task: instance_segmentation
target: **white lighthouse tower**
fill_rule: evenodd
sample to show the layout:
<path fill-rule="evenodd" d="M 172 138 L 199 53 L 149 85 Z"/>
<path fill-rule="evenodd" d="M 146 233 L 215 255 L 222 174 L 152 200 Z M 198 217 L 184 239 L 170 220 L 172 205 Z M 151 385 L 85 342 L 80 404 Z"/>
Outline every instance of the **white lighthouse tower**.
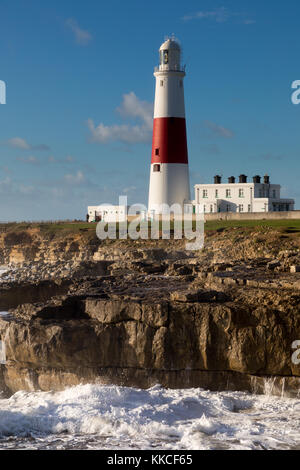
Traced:
<path fill-rule="evenodd" d="M 183 80 L 185 76 L 185 71 L 181 64 L 181 48 L 175 39 L 171 38 L 164 42 L 159 49 L 160 64 L 155 69 L 156 84 L 154 114 L 152 153 L 148 209 L 149 213 L 162 214 L 167 213 L 166 205 L 170 207 L 177 203 L 183 212 L 184 204 L 190 202 L 190 194 L 188 160 Z"/>

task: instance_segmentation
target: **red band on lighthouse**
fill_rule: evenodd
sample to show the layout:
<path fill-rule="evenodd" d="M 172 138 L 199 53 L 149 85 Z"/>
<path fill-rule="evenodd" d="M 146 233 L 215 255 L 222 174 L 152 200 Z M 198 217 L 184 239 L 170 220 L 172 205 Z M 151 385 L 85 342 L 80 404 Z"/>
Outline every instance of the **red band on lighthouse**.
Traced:
<path fill-rule="evenodd" d="M 166 118 L 154 118 L 152 151 L 152 158 L 151 163 L 167 163 L 188 164 L 187 138 L 186 135 L 186 122 L 185 118 L 179 118 L 170 117 Z"/>

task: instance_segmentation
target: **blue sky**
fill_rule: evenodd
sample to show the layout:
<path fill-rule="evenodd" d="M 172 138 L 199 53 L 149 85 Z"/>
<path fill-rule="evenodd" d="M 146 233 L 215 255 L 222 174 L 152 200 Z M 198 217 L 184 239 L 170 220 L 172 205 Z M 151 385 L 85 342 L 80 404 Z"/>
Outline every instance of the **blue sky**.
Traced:
<path fill-rule="evenodd" d="M 300 4 L 298 0 L 277 1 L 257 0 L 162 2 L 78 0 L 0 0 L 0 77 L 7 85 L 7 104 L 0 106 L 0 220 L 25 220 L 85 218 L 87 204 L 117 203 L 119 194 L 127 195 L 129 203 L 147 203 L 149 170 L 151 154 L 151 132 L 154 91 L 153 67 L 158 63 L 158 50 L 165 37 L 174 33 L 181 43 L 187 71 L 185 90 L 191 184 L 211 181 L 214 174 L 219 173 L 226 177 L 243 173 L 250 175 L 270 173 L 272 182 L 282 184 L 282 195 L 296 198 L 296 207 L 300 209 L 300 178 L 299 139 L 300 107 L 291 103 L 291 83 L 300 78 L 299 59 L 299 24 Z"/>

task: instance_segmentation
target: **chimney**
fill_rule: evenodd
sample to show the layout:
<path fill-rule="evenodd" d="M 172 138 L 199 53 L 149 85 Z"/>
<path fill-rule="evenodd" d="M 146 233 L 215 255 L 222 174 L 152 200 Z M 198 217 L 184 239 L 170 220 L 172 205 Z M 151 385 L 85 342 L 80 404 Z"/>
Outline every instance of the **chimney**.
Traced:
<path fill-rule="evenodd" d="M 247 183 L 247 176 L 245 175 L 240 175 L 239 178 L 239 183 Z"/>
<path fill-rule="evenodd" d="M 221 184 L 221 180 L 222 180 L 221 176 L 217 175 L 214 177 L 214 184 Z"/>
<path fill-rule="evenodd" d="M 264 177 L 264 184 L 270 184 L 270 177 L 266 174 Z"/>
<path fill-rule="evenodd" d="M 253 183 L 257 183 L 260 184 L 261 182 L 261 177 L 258 175 L 257 175 L 253 177 Z"/>
<path fill-rule="evenodd" d="M 228 183 L 230 184 L 234 184 L 235 182 L 235 178 L 236 177 L 232 176 L 228 178 Z"/>

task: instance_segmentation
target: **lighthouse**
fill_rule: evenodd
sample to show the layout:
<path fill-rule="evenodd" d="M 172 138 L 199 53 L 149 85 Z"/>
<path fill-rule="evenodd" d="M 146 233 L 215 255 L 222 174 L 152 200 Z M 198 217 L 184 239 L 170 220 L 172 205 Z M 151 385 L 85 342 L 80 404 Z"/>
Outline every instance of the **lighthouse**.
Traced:
<path fill-rule="evenodd" d="M 185 203 L 190 202 L 190 193 L 188 159 L 184 95 L 184 83 L 185 71 L 181 64 L 181 49 L 178 43 L 173 37 L 163 43 L 159 50 L 159 67 L 155 68 L 154 75 L 156 79 L 152 148 L 148 209 L 149 213 L 160 214 L 168 213 L 168 208 L 177 204 L 177 209 L 171 209 L 172 212 L 183 212 Z"/>

